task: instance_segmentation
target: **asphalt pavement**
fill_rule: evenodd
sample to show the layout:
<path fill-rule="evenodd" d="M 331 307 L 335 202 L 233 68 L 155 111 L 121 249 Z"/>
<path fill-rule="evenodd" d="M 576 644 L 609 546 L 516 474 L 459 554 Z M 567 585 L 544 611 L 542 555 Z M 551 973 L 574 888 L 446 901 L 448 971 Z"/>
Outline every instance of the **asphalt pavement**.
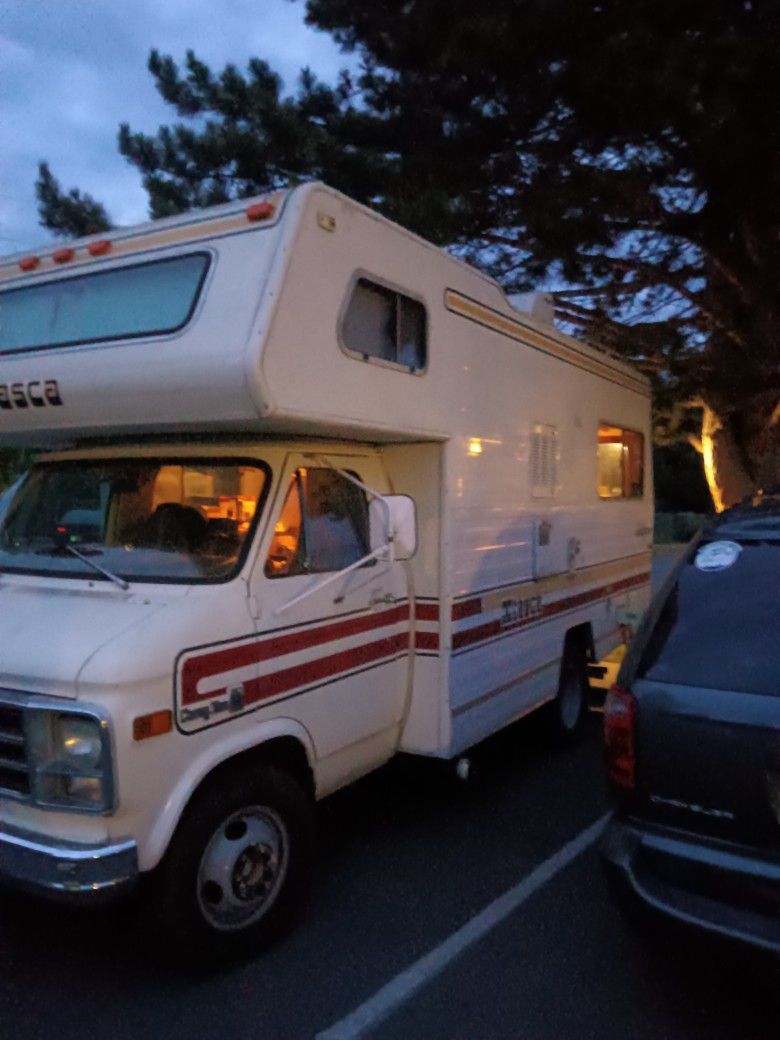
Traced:
<path fill-rule="evenodd" d="M 648 929 L 624 919 L 607 894 L 588 829 L 608 810 L 602 775 L 598 719 L 592 718 L 581 745 L 565 751 L 551 750 L 540 718 L 530 717 L 481 745 L 473 754 L 473 777 L 465 784 L 441 764 L 400 759 L 319 806 L 319 870 L 312 903 L 298 927 L 268 951 L 219 970 L 189 968 L 157 949 L 143 926 L 137 903 L 86 913 L 14 896 L 0 904 L 0 1039 L 87 1040 L 241 1038 L 284 1040 L 347 1036 L 357 1008 L 381 1009 L 364 1034 L 377 1040 L 540 1038 L 775 1038 L 780 1020 L 780 975 L 776 962 L 657 924 Z M 432 963 L 441 951 L 456 951 L 435 973 L 418 975 L 409 967 Z M 416 979 L 405 998 L 395 982 Z M 389 990 L 398 997 L 389 1009 L 381 1000 Z M 488 922 L 475 940 L 474 922 Z"/>

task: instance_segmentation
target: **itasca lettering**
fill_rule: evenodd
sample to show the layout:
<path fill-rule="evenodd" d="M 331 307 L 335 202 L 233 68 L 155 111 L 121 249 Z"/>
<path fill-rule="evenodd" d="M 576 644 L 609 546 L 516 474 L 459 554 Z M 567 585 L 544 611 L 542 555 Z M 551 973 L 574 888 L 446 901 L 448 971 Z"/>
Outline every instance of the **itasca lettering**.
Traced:
<path fill-rule="evenodd" d="M 40 381 L 18 382 L 10 384 L 0 383 L 0 409 L 6 410 L 33 407 L 60 406 L 63 404 L 57 380 L 52 379 Z"/>

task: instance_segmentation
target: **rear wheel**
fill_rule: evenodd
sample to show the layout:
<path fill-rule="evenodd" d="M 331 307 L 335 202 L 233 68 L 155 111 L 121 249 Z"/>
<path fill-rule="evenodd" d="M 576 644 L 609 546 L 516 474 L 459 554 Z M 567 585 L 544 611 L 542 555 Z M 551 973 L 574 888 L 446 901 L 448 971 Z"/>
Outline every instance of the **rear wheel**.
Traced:
<path fill-rule="evenodd" d="M 299 911 L 306 898 L 313 847 L 313 808 L 310 796 L 297 777 L 275 765 L 265 764 L 220 774 L 196 795 L 181 821 L 157 875 L 155 913 L 168 941 L 193 958 L 212 958 L 259 948 L 280 933 Z"/>
<path fill-rule="evenodd" d="M 580 736 L 586 715 L 588 703 L 587 660 L 585 652 L 577 646 L 567 646 L 561 666 L 559 685 L 556 697 L 548 706 L 548 722 L 553 740 L 558 744 L 564 746 L 574 743 Z"/>

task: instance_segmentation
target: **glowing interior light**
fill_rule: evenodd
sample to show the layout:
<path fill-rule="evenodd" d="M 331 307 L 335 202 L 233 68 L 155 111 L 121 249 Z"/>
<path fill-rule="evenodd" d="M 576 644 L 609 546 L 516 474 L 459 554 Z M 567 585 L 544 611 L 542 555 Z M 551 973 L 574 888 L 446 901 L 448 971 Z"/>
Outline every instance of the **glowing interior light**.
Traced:
<path fill-rule="evenodd" d="M 468 448 L 469 454 L 476 456 L 481 455 L 483 451 L 483 446 L 481 440 L 477 438 L 472 438 L 469 443 Z"/>

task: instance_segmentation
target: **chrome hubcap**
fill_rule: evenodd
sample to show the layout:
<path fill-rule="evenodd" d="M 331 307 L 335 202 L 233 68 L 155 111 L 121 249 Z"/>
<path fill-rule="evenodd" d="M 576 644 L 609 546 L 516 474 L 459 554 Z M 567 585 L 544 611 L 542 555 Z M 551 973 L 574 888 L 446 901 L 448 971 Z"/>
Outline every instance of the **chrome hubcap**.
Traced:
<path fill-rule="evenodd" d="M 252 924 L 266 913 L 275 900 L 288 869 L 289 845 L 286 829 L 280 817 L 268 807 L 253 806 L 239 810 L 224 820 L 210 839 L 200 863 L 197 882 L 199 906 L 206 920 L 219 931 L 240 929 Z"/>

